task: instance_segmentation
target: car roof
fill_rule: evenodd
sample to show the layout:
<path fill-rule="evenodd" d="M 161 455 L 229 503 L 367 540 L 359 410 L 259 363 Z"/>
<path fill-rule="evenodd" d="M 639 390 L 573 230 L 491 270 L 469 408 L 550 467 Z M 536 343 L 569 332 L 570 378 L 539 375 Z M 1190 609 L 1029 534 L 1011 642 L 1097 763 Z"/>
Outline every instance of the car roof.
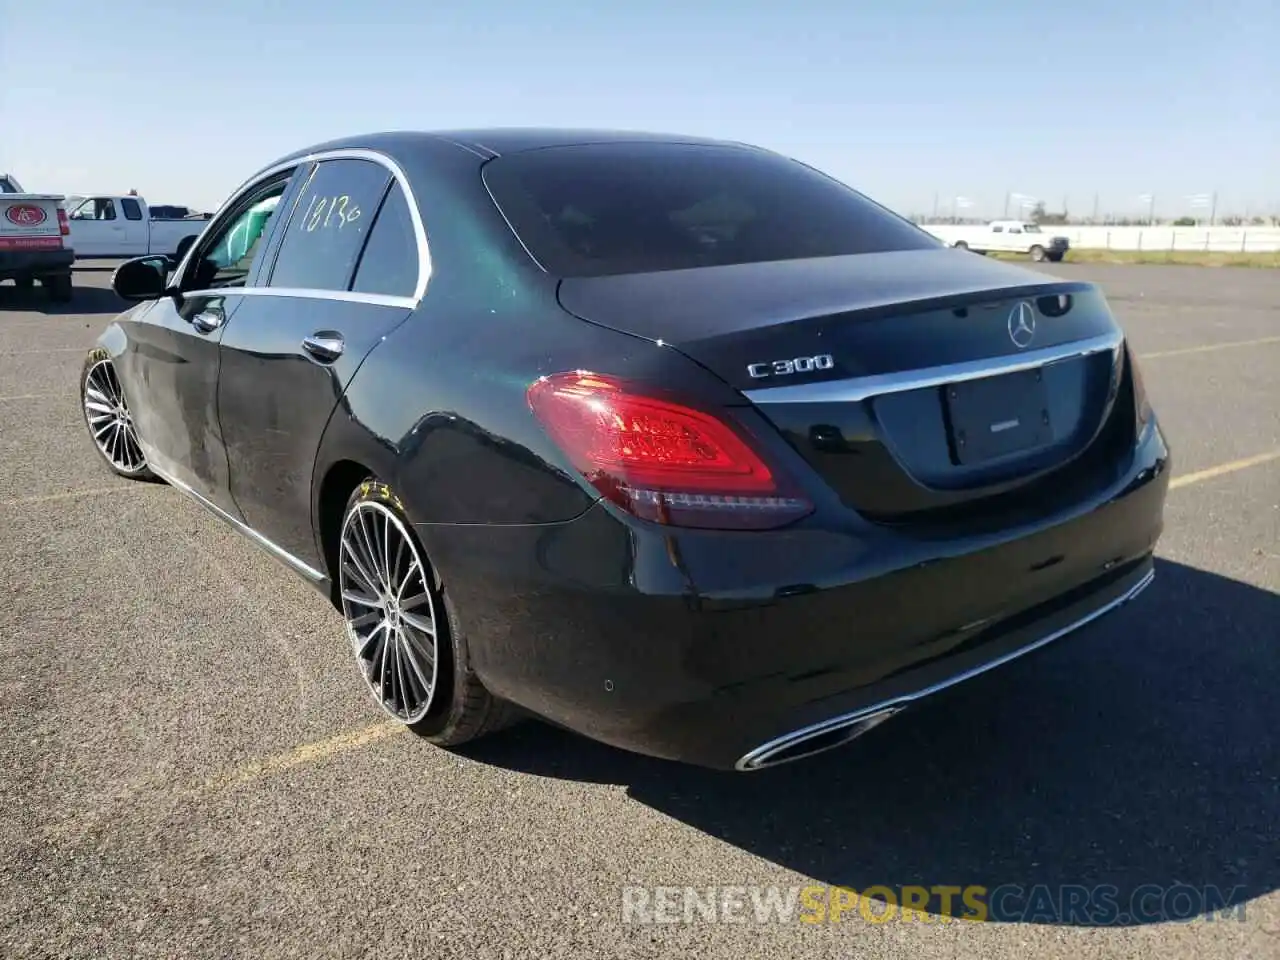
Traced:
<path fill-rule="evenodd" d="M 394 154 L 408 151 L 427 142 L 452 143 L 485 159 L 531 150 L 562 146 L 608 143 L 660 142 L 691 145 L 753 147 L 747 144 L 704 137 L 656 132 L 600 129 L 494 127 L 468 129 L 377 132 L 340 138 L 299 149 L 280 159 L 277 163 L 289 162 L 314 153 L 342 149 L 369 149 Z"/>

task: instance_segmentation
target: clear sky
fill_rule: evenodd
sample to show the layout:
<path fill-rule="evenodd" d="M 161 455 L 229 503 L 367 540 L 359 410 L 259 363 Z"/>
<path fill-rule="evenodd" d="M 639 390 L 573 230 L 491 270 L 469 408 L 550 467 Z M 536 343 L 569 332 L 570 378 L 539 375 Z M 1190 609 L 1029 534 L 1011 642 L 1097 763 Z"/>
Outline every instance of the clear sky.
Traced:
<path fill-rule="evenodd" d="M 1158 215 L 1186 212 L 1188 194 L 1219 191 L 1219 212 L 1280 213 L 1280 0 L 841 0 L 683 0 L 525 0 L 0 0 L 0 164 L 31 189 L 73 193 L 139 190 L 148 200 L 212 209 L 252 170 L 298 147 L 348 133 L 493 125 L 604 126 L 702 134 L 755 142 L 810 162 L 904 213 L 946 211 L 957 194 L 975 201 L 971 212 L 999 216 L 1009 190 L 1046 200 L 1049 209 L 1091 213 L 1096 193 L 1104 213 L 1146 210 L 1138 195 L 1154 192 Z"/>

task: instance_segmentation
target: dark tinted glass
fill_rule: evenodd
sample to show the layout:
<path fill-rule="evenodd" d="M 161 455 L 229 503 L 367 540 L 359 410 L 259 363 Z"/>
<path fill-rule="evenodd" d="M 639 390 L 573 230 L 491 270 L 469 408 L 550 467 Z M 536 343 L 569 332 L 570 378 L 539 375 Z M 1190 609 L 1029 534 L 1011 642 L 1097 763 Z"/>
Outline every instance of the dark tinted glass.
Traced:
<path fill-rule="evenodd" d="M 139 203 L 135 200 L 128 198 L 122 198 L 121 205 L 126 219 L 135 221 L 142 219 L 141 209 Z"/>
<path fill-rule="evenodd" d="M 630 143 L 549 148 L 501 157 L 486 165 L 484 177 L 497 202 L 530 252 L 554 275 L 587 276 L 938 247 L 941 242 L 850 188 L 806 166 L 775 154 L 741 148 L 672 144 Z"/>
<path fill-rule="evenodd" d="M 320 163 L 296 202 L 270 278 L 269 286 L 288 288 L 347 290 L 359 254 L 390 177 L 386 168 L 375 162 L 360 160 L 332 160 Z"/>
<path fill-rule="evenodd" d="M 417 243 L 408 205 L 400 186 L 397 182 L 392 187 L 373 224 L 366 247 L 360 259 L 352 289 L 358 292 L 405 296 L 413 295 L 417 283 L 419 266 Z"/>

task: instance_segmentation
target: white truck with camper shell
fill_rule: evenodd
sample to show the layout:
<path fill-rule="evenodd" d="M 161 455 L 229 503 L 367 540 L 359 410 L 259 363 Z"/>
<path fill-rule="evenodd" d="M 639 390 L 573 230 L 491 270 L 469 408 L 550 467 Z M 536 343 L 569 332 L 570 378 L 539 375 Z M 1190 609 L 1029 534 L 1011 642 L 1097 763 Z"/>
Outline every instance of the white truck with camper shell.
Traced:
<path fill-rule="evenodd" d="M 54 302 L 67 302 L 73 298 L 72 266 L 75 258 L 63 196 L 58 194 L 27 193 L 13 176 L 0 173 L 0 281 L 12 280 L 19 289 L 31 289 L 37 280 Z"/>
<path fill-rule="evenodd" d="M 72 244 L 78 258 L 129 258 L 147 255 L 169 255 L 179 259 L 209 223 L 210 214 L 170 219 L 156 216 L 143 197 L 135 195 L 101 195 L 77 195 L 68 199 L 67 207 L 71 230 Z"/>
<path fill-rule="evenodd" d="M 1034 261 L 1061 261 L 1069 248 L 1068 237 L 1046 234 L 1038 223 L 1016 220 L 995 220 L 954 242 L 952 246 L 982 254 L 990 252 L 1002 252 L 1026 254 Z"/>

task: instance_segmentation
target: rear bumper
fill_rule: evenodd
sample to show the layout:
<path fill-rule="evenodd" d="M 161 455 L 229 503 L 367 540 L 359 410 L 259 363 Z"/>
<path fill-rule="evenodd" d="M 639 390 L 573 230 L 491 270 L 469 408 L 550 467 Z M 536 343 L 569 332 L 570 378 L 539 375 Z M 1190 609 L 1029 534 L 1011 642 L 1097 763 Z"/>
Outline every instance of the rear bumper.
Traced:
<path fill-rule="evenodd" d="M 469 640 L 474 666 L 491 690 L 560 725 L 627 750 L 722 769 L 746 769 L 797 731 L 820 732 L 886 708 L 895 709 L 1045 645 L 1134 597 L 1149 582 L 1168 483 L 1168 451 L 1154 422 L 1123 469 L 1089 501 L 1019 529 L 960 540 L 928 539 L 861 525 L 843 531 L 803 529 L 743 534 L 667 530 L 620 519 L 600 504 L 570 523 L 504 527 L 419 525 L 420 537 L 439 568 Z"/>
<path fill-rule="evenodd" d="M 74 259 L 74 251 L 66 248 L 57 250 L 0 250 L 0 280 L 33 277 L 60 275 L 70 273 Z"/>

